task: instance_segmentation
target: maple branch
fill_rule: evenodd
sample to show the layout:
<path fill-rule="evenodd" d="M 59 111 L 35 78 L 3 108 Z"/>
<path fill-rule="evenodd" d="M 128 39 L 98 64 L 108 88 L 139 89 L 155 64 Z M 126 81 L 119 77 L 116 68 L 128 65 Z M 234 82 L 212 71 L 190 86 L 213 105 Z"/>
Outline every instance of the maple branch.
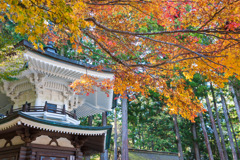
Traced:
<path fill-rule="evenodd" d="M 219 10 L 220 11 L 215 12 L 215 14 L 206 22 L 197 30 L 201 30 L 203 28 L 210 22 L 222 11 L 227 7 L 225 6 L 223 7 Z"/>
<path fill-rule="evenodd" d="M 183 61 L 194 59 L 198 59 L 203 57 L 197 56 L 196 56 L 194 57 L 183 58 L 178 60 L 172 61 L 173 59 L 169 61 L 164 61 L 163 63 L 159 63 L 154 65 L 148 64 L 137 64 L 129 65 L 129 67 L 144 67 L 142 66 L 150 68 L 155 68 L 165 64 L 172 64 L 177 63 Z M 206 57 L 210 58 L 225 57 L 227 56 L 208 56 Z M 161 69 L 163 69 L 162 67 Z"/>
<path fill-rule="evenodd" d="M 104 25 L 100 24 L 94 17 L 89 17 L 91 18 L 86 18 L 85 21 L 90 21 L 94 23 L 97 26 L 109 32 L 119 33 L 121 34 L 136 35 L 134 36 L 143 35 L 152 35 L 165 34 L 182 33 L 197 33 L 201 34 L 206 33 L 218 33 L 225 34 L 227 33 L 240 34 L 240 31 L 238 30 L 234 31 L 228 30 L 230 31 L 222 30 L 211 29 L 197 30 L 192 30 L 188 29 L 182 30 L 166 31 L 152 32 L 140 33 L 128 31 L 123 31 L 109 28 Z"/>
<path fill-rule="evenodd" d="M 92 39 L 106 52 L 112 59 L 120 64 L 124 65 L 125 66 L 126 66 L 122 61 L 113 55 L 112 54 L 103 44 L 96 39 L 96 37 L 88 32 L 87 32 L 84 30 L 82 30 L 83 32 L 84 33 Z"/>
<path fill-rule="evenodd" d="M 199 53 L 189 49 L 181 45 L 169 42 L 167 42 L 159 40 L 154 39 L 149 37 L 143 36 L 137 36 L 137 37 L 145 39 L 148 39 L 152 41 L 161 43 L 169 45 L 175 46 L 179 48 L 181 48 L 193 53 L 198 55 L 198 56 L 206 58 L 205 55 L 203 55 Z"/>
<path fill-rule="evenodd" d="M 199 30 L 203 28 L 210 22 L 221 12 L 227 7 L 225 6 L 223 7 L 219 10 L 220 11 L 215 12 L 213 16 L 206 22 L 197 30 Z M 229 5 L 235 4 L 233 3 L 240 1 L 238 0 L 234 1 L 233 2 L 228 4 Z"/>
<path fill-rule="evenodd" d="M 102 55 L 101 55 L 94 51 L 89 47 L 80 42 L 77 43 L 79 44 L 83 47 L 89 49 L 90 51 L 91 52 L 95 54 L 108 61 L 110 63 L 108 60 L 112 60 L 109 58 L 105 57 Z M 86 56 L 91 57 L 89 55 Z"/>
<path fill-rule="evenodd" d="M 233 40 L 239 42 L 240 40 L 234 38 L 230 35 L 228 35 L 232 38 L 224 38 L 211 34 L 209 34 L 205 33 L 204 35 L 213 37 L 224 40 Z"/>
<path fill-rule="evenodd" d="M 181 48 L 193 53 L 198 55 L 198 56 L 202 57 L 211 62 L 215 64 L 220 65 L 226 68 L 228 68 L 226 66 L 219 63 L 217 63 L 209 59 L 208 58 L 208 57 L 195 51 L 189 49 L 181 45 L 173 43 L 163 41 L 157 40 L 144 36 L 136 36 L 144 39 L 149 39 L 149 40 L 161 43 L 170 45 L 175 46 L 179 48 Z"/>
<path fill-rule="evenodd" d="M 108 1 L 104 3 L 97 1 L 95 3 L 91 2 L 83 2 L 89 5 L 129 5 L 131 3 L 146 3 L 151 1 L 136 0 L 135 1 L 123 0 L 117 0 L 115 1 Z"/>
<path fill-rule="evenodd" d="M 202 61 L 208 66 L 214 70 L 218 73 L 219 73 L 216 68 L 215 68 L 210 65 L 205 61 L 203 61 L 205 60 L 201 58 Z M 227 68 L 227 67 L 226 66 L 226 68 Z"/>
<path fill-rule="evenodd" d="M 121 45 L 122 43 L 124 47 L 129 51 L 136 56 L 136 59 L 140 62 L 141 62 L 141 58 L 140 60 L 139 56 L 137 56 L 133 50 L 126 45 L 128 44 L 125 44 L 117 34 L 113 33 L 112 34 L 120 41 Z M 127 59 L 127 61 L 128 61 L 128 60 Z"/>

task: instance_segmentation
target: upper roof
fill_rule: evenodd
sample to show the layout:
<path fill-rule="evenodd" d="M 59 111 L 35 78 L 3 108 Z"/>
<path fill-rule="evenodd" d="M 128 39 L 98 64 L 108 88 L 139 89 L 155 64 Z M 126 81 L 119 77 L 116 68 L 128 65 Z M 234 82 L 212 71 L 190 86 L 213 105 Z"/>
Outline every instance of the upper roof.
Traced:
<path fill-rule="evenodd" d="M 17 45 L 14 46 L 16 47 L 20 46 L 24 46 L 38 53 L 48 57 L 51 58 L 55 59 L 59 61 L 66 62 L 74 65 L 78 65 L 78 66 L 94 70 L 96 70 L 93 68 L 97 67 L 97 66 L 85 63 L 83 63 L 79 61 L 72 59 L 62 56 L 59 54 L 55 54 L 51 52 L 50 52 L 47 50 L 44 51 L 40 49 L 35 49 L 33 45 L 31 44 L 33 43 L 31 43 L 26 40 L 24 40 L 20 41 Z M 100 70 L 103 72 L 107 72 L 112 73 L 112 70 L 108 68 Z"/>

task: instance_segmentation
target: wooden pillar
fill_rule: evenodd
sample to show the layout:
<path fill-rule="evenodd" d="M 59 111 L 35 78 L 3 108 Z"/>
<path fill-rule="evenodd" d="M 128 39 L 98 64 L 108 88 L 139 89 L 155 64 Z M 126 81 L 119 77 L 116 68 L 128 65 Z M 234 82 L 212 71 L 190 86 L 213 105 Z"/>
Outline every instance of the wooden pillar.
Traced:
<path fill-rule="evenodd" d="M 102 115 L 102 126 L 106 126 L 107 124 L 107 112 L 103 112 Z M 104 150 L 106 151 L 103 153 L 101 153 L 100 158 L 100 160 L 108 160 L 108 150 Z"/>
<path fill-rule="evenodd" d="M 79 150 L 76 151 L 75 160 L 83 160 L 83 155 L 81 151 Z"/>
<path fill-rule="evenodd" d="M 26 143 L 26 146 L 22 146 L 20 149 L 19 156 L 19 160 L 36 160 L 37 156 L 37 153 L 31 149 L 33 148 L 28 144 L 30 143 Z"/>
<path fill-rule="evenodd" d="M 27 147 L 21 147 L 20 150 L 18 159 L 21 160 L 25 160 L 26 158 Z"/>
<path fill-rule="evenodd" d="M 73 140 L 72 141 L 72 146 L 73 144 L 76 149 L 75 156 L 75 160 L 83 160 L 83 152 L 82 154 L 81 149 L 84 144 L 87 140 L 86 136 L 85 138 L 83 138 L 79 136 L 75 136 Z"/>

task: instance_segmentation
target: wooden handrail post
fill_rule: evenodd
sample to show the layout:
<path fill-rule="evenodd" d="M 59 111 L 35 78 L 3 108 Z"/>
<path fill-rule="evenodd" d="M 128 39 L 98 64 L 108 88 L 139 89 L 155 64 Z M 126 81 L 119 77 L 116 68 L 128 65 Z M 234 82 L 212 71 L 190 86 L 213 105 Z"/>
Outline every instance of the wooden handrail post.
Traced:
<path fill-rule="evenodd" d="M 47 101 L 45 101 L 44 111 L 47 111 Z"/>
<path fill-rule="evenodd" d="M 27 101 L 23 107 L 23 112 L 26 112 L 28 109 L 28 104 Z"/>
<path fill-rule="evenodd" d="M 14 113 L 13 112 L 13 104 L 10 109 L 10 114 Z"/>
<path fill-rule="evenodd" d="M 77 119 L 76 112 L 76 110 L 74 110 L 73 118 L 76 119 Z"/>
<path fill-rule="evenodd" d="M 65 104 L 63 105 L 62 114 L 66 115 L 64 114 L 66 114 L 66 109 Z"/>
<path fill-rule="evenodd" d="M 24 111 L 25 103 L 22 107 L 22 111 Z"/>

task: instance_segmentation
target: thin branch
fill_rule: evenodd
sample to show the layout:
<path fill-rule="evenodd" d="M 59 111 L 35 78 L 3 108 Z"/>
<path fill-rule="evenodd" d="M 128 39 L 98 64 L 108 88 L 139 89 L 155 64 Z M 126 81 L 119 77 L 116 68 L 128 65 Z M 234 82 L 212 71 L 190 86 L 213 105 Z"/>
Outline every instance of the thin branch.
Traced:
<path fill-rule="evenodd" d="M 97 26 L 109 32 L 111 32 L 123 34 L 133 35 L 137 36 L 142 35 L 152 35 L 165 34 L 182 33 L 197 33 L 201 34 L 206 33 L 214 33 L 227 34 L 225 33 L 239 34 L 240 32 L 240 31 L 236 30 L 237 31 L 231 31 L 211 29 L 197 30 L 192 30 L 188 29 L 182 30 L 166 31 L 152 32 L 140 33 L 128 31 L 123 31 L 109 28 L 103 25 L 96 21 L 97 20 L 93 17 L 89 17 L 91 18 L 86 18 L 85 21 L 90 21 L 94 23 Z"/>
<path fill-rule="evenodd" d="M 105 51 L 112 59 L 120 64 L 124 65 L 125 66 L 127 65 L 124 63 L 119 59 L 113 55 L 112 55 L 111 51 L 110 51 L 100 42 L 96 39 L 96 37 L 88 32 L 87 32 L 84 30 L 82 30 L 83 32 L 84 33 L 89 37 L 92 39 Z"/>
<path fill-rule="evenodd" d="M 215 62 L 207 58 L 208 57 L 195 51 L 189 49 L 181 45 L 173 43 L 163 41 L 157 40 L 144 36 L 136 36 L 144 39 L 149 39 L 149 40 L 161 43 L 170 45 L 175 46 L 179 48 L 181 48 L 193 53 L 199 56 L 204 58 L 209 61 L 215 64 L 220 65 L 226 68 L 228 68 L 226 66 Z"/>

